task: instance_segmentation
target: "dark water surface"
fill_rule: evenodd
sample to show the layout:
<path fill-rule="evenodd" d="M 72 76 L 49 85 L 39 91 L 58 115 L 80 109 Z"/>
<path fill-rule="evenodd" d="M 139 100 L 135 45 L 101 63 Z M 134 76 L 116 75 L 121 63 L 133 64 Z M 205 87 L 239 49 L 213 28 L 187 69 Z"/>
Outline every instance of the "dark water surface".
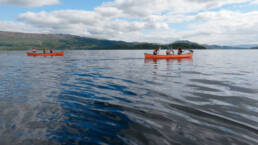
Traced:
<path fill-rule="evenodd" d="M 195 52 L 193 59 L 171 60 L 147 60 L 143 59 L 143 53 L 149 51 L 66 51 L 64 57 L 27 57 L 24 51 L 0 51 L 0 145 L 33 144 L 62 144 L 66 145 L 79 144 L 122 144 L 139 145 L 150 144 L 161 145 L 165 144 L 186 145 L 258 145 L 258 50 L 204 50 Z"/>

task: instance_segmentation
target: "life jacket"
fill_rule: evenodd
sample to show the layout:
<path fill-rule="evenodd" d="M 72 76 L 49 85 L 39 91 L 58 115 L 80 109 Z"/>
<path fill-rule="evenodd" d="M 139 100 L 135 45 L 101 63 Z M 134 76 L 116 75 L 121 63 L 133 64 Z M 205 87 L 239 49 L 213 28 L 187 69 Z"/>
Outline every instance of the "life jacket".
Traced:
<path fill-rule="evenodd" d="M 170 51 L 168 50 L 166 50 L 166 54 L 169 55 L 170 53 Z"/>
<path fill-rule="evenodd" d="M 178 54 L 182 54 L 182 50 L 180 48 L 178 51 Z"/>

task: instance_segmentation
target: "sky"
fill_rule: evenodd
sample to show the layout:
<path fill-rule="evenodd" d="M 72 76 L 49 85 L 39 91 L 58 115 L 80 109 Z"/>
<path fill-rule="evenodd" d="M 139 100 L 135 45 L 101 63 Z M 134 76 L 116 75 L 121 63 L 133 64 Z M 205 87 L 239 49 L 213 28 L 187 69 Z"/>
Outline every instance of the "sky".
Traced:
<path fill-rule="evenodd" d="M 169 43 L 180 40 L 187 40 L 203 44 L 233 45 L 250 44 L 258 44 L 258 0 L 72 0 L 0 0 L 0 31 L 24 32 L 29 33 L 70 34 L 101 39 L 120 40 L 130 42 L 140 42 Z"/>

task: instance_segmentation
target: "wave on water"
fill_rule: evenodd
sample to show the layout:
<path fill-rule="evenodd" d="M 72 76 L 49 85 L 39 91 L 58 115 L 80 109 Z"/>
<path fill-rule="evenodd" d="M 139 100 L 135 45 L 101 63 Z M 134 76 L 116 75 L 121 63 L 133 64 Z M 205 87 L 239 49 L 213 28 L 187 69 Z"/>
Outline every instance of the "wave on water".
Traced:
<path fill-rule="evenodd" d="M 226 59 L 222 56 L 213 61 L 211 51 L 197 51 L 193 59 L 171 60 L 147 60 L 142 58 L 143 51 L 117 51 L 112 54 L 118 59 L 111 59 L 111 51 L 106 51 L 106 56 L 98 55 L 98 51 L 71 51 L 64 57 L 28 57 L 21 55 L 21 52 L 12 52 L 13 55 L 0 55 L 0 60 L 2 68 L 0 72 L 0 144 L 101 144 L 164 144 L 187 145 L 230 145 L 254 145 L 258 144 L 258 124 L 257 71 L 250 67 L 243 69 L 244 64 L 235 58 Z M 229 69 L 233 59 L 237 67 Z M 248 62 L 252 63 L 254 58 L 250 58 Z M 212 53 L 225 54 L 220 51 Z M 7 61 L 15 58 L 15 61 Z M 219 62 L 223 59 L 223 64 Z"/>

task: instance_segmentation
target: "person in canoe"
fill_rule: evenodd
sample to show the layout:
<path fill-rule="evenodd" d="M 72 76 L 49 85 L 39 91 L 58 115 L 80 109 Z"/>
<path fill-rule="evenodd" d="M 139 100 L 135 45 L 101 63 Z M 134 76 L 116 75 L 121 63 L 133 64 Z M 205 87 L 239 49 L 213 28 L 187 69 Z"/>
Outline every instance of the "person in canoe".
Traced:
<path fill-rule="evenodd" d="M 153 55 L 158 55 L 159 53 L 160 48 L 155 48 L 153 52 Z"/>
<path fill-rule="evenodd" d="M 36 48 L 33 48 L 32 51 L 34 53 L 36 53 Z"/>
<path fill-rule="evenodd" d="M 178 48 L 178 55 L 181 55 L 183 52 L 182 48 Z"/>
<path fill-rule="evenodd" d="M 54 52 L 53 49 L 50 49 L 49 52 L 52 53 Z"/>
<path fill-rule="evenodd" d="M 166 51 L 166 55 L 172 55 L 170 54 L 174 55 L 174 53 L 173 49 L 167 49 Z"/>
<path fill-rule="evenodd" d="M 43 52 L 44 54 L 47 53 L 46 49 L 44 47 Z"/>

